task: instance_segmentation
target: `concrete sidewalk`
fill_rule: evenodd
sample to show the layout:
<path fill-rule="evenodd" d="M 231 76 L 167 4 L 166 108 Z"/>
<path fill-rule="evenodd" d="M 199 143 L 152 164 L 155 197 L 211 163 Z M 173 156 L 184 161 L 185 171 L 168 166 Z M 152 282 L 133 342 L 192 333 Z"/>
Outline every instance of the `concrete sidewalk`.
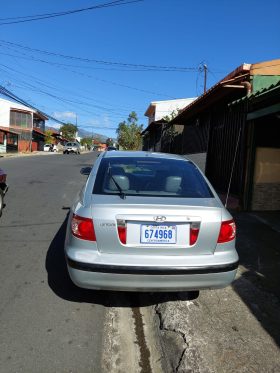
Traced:
<path fill-rule="evenodd" d="M 53 152 L 36 151 L 32 151 L 34 152 L 18 153 L 19 152 L 11 153 L 0 153 L 0 158 L 10 158 L 19 157 L 43 155 L 58 154 Z"/>
<path fill-rule="evenodd" d="M 169 363 L 168 371 L 180 372 L 226 373 L 256 373 L 273 373 L 280 372 L 280 286 L 280 231 L 278 230 L 280 221 L 280 212 L 257 212 L 252 213 L 231 211 L 237 225 L 237 249 L 240 259 L 240 263 L 237 276 L 232 285 L 223 289 L 201 291 L 199 297 L 192 301 L 187 299 L 187 294 L 179 293 L 174 301 L 174 295 L 162 294 L 160 301 L 154 309 L 157 314 L 163 349 Z"/>
<path fill-rule="evenodd" d="M 32 151 L 34 152 L 18 153 L 0 153 L 0 158 L 11 158 L 20 157 L 33 156 L 37 156 L 52 155 L 59 154 L 63 155 L 63 151 L 53 152 L 46 151 L 48 152 L 40 151 Z M 86 150 L 85 151 L 81 151 L 81 155 L 87 153 L 91 152 Z"/>

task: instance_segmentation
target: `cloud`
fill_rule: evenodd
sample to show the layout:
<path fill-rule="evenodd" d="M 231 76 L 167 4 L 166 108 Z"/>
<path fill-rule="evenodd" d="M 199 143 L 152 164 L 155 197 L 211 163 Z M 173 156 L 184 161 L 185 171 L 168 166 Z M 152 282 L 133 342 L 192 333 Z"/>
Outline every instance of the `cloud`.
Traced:
<path fill-rule="evenodd" d="M 47 122 L 46 125 L 46 126 L 51 127 L 56 129 L 60 129 L 61 125 L 61 124 L 58 123 L 51 120 Z"/>
<path fill-rule="evenodd" d="M 97 129 L 111 129 L 111 128 L 113 125 L 109 117 L 105 114 L 106 115 L 100 115 L 99 117 L 92 119 L 87 120 L 86 123 L 89 127 L 91 126 Z"/>
<path fill-rule="evenodd" d="M 64 111 L 66 112 L 54 112 L 53 115 L 56 119 L 76 119 L 76 113 L 68 111 Z"/>

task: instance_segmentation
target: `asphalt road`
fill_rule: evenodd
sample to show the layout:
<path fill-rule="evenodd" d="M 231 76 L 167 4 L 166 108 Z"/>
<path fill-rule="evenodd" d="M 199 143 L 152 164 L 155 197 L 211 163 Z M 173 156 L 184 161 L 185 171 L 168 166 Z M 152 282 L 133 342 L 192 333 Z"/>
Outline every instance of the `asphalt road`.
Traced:
<path fill-rule="evenodd" d="M 280 258 L 279 249 L 280 233 L 269 226 L 262 224 L 250 214 L 236 214 L 238 233 L 237 246 L 241 261 L 237 277 L 232 286 L 216 291 L 201 291 L 198 299 L 190 300 L 188 293 L 145 294 L 90 291 L 76 288 L 71 282 L 66 271 L 63 248 L 67 215 L 74 197 L 85 181 L 85 176 L 80 175 L 79 168 L 92 164 L 96 156 L 93 152 L 79 156 L 55 154 L 0 159 L 0 167 L 7 171 L 10 188 L 5 199 L 6 205 L 0 223 L 0 372 L 48 373 L 53 372 L 93 373 L 100 372 L 167 373 L 171 372 L 192 373 L 278 373 L 280 369 L 280 331 L 279 272 Z"/>
<path fill-rule="evenodd" d="M 100 372 L 100 354 L 104 313 L 104 306 L 101 299 L 95 299 L 96 293 L 78 292 L 68 279 L 63 256 L 63 244 L 66 218 L 73 199 L 84 182 L 84 177 L 78 172 L 82 166 L 92 163 L 94 159 L 93 153 L 78 157 L 52 154 L 36 156 L 1 159 L 0 167 L 8 173 L 8 181 L 10 188 L 5 199 L 6 205 L 0 223 L 0 260 L 1 266 L 0 279 L 1 293 L 0 316 L 1 320 L 0 335 L 0 372 Z"/>
<path fill-rule="evenodd" d="M 79 171 L 83 167 L 92 165 L 97 155 L 93 153 L 87 153 L 79 156 L 49 153 L 41 155 L 0 159 L 0 165 L 8 174 L 9 190 L 5 198 L 6 206 L 0 221 L 0 261 L 1 265 L 0 278 L 0 326 L 0 373 L 17 372 L 35 373 L 64 372 L 72 373 L 129 372 L 138 373 L 163 372 L 164 358 L 158 339 L 157 330 L 154 325 L 153 299 L 133 293 L 123 293 L 105 292 L 80 289 L 73 285 L 67 273 L 63 249 L 67 216 L 74 197 L 80 190 L 86 179 Z"/>

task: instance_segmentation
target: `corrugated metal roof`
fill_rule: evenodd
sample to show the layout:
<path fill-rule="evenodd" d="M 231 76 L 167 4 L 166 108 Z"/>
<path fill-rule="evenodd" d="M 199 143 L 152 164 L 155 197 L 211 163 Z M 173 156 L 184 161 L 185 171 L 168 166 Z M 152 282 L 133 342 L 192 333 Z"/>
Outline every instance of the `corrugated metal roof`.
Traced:
<path fill-rule="evenodd" d="M 241 102 L 246 100 L 251 101 L 256 98 L 260 97 L 264 95 L 269 95 L 276 91 L 280 89 L 280 80 L 275 84 L 273 84 L 268 87 L 262 89 L 243 97 L 228 104 L 228 106 L 232 106 L 237 104 Z"/>
<path fill-rule="evenodd" d="M 258 97 L 264 95 L 262 94 L 267 94 L 279 89 L 280 87 L 280 77 L 279 80 L 276 84 L 273 84 L 266 88 L 261 89 L 261 90 L 254 92 L 256 93 L 251 94 L 249 98 L 251 99 L 251 97 Z"/>

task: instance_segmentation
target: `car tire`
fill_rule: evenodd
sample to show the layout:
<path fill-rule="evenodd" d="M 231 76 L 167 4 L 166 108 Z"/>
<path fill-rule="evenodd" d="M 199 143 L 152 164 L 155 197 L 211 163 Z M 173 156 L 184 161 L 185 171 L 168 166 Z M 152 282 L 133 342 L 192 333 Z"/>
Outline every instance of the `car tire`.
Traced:
<path fill-rule="evenodd" d="M 196 291 L 188 291 L 188 300 L 194 300 L 198 298 L 199 296 L 199 290 L 194 290 Z"/>
<path fill-rule="evenodd" d="M 4 195 L 1 189 L 0 190 L 0 217 L 2 216 L 2 212 L 4 207 Z"/>

